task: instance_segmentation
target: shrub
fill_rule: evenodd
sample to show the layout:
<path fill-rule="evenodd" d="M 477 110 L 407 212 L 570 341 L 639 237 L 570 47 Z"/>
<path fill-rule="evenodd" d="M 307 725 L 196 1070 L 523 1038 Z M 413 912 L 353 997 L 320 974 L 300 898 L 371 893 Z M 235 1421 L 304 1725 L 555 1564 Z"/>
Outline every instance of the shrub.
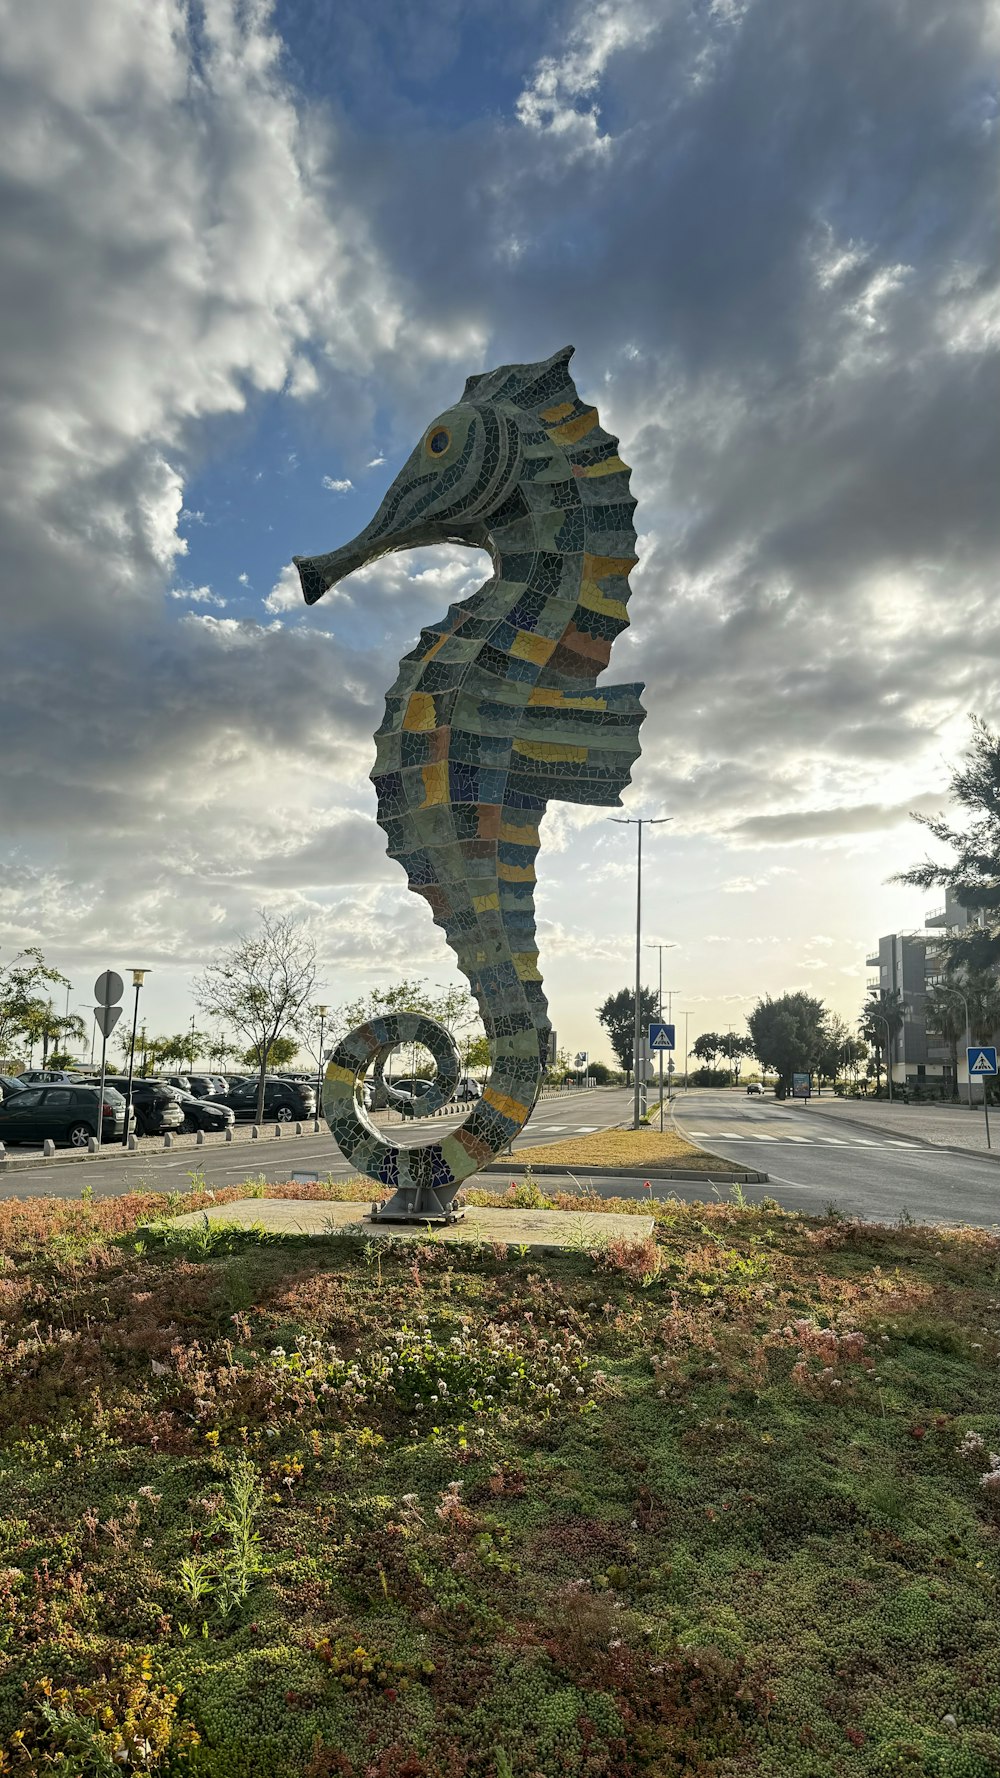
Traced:
<path fill-rule="evenodd" d="M 152 1680 L 151 1657 L 146 1653 L 138 1662 L 126 1661 L 108 1675 L 56 1686 L 48 1677 L 38 1682 L 32 1707 L 0 1756 L 0 1773 L 43 1778 L 115 1778 L 124 1769 L 148 1773 L 164 1769 L 200 1741 L 193 1726 L 177 1716 L 182 1694 Z"/>

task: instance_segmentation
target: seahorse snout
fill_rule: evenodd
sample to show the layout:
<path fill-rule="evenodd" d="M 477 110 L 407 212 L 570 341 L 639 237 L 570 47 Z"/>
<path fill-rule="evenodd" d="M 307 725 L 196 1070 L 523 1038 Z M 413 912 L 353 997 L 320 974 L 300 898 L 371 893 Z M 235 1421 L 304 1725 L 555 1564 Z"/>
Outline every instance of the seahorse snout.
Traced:
<path fill-rule="evenodd" d="M 327 554 L 311 557 L 293 557 L 293 563 L 298 571 L 305 601 L 309 605 L 314 604 L 326 591 L 369 561 L 377 551 L 372 549 L 367 529 L 348 543 Z"/>

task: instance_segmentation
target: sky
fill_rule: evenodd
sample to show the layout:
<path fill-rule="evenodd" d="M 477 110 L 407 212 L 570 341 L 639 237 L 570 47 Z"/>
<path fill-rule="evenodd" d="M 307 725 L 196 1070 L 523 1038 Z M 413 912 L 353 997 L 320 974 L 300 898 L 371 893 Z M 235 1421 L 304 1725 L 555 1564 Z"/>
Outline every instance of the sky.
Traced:
<path fill-rule="evenodd" d="M 742 1025 L 757 996 L 803 988 L 855 1019 L 879 933 L 919 928 L 935 897 L 886 881 L 927 849 L 909 812 L 942 809 L 973 711 L 1000 722 L 997 92 L 999 13 L 991 0 L 840 0 L 571 0 L 275 0 L 50 0 L 44 8 L 0 0 L 0 575 L 0 961 L 33 944 L 72 979 L 71 1006 L 87 1010 L 101 968 L 149 967 L 142 1008 L 152 1030 L 182 1029 L 198 971 L 267 908 L 299 918 L 317 945 L 323 998 L 333 1005 L 409 975 L 456 981 L 451 952 L 385 849 L 369 778 L 384 696 L 419 629 L 488 576 L 486 555 L 451 547 L 385 557 L 306 610 L 290 557 L 333 549 L 363 527 L 430 419 L 457 399 L 468 374 L 575 345 L 575 380 L 632 465 L 640 559 L 609 681 L 646 680 L 647 718 L 625 813 L 671 817 L 646 838 L 644 941 L 664 943 L 664 986 L 695 1032 Z M 560 1046 L 609 1057 L 594 1009 L 634 977 L 635 835 L 596 809 L 550 804 L 538 860 L 540 957 Z"/>

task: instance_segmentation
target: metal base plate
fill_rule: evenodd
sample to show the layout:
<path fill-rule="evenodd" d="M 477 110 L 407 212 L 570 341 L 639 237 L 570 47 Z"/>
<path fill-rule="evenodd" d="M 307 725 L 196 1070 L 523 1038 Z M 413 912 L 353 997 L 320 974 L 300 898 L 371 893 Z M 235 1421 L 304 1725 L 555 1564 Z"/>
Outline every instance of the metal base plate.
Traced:
<path fill-rule="evenodd" d="M 392 1223 L 440 1226 L 449 1226 L 465 1220 L 465 1210 L 429 1211 L 412 1210 L 401 1207 L 393 1208 L 391 1202 L 385 1206 L 373 1204 L 367 1220 L 373 1223 Z"/>

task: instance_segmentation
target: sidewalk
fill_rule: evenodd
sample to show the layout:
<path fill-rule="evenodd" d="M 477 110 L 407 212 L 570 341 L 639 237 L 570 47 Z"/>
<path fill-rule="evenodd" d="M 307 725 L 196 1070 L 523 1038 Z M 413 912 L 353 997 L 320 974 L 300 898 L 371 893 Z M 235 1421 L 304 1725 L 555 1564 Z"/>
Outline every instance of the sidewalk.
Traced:
<path fill-rule="evenodd" d="M 824 1093 L 821 1097 L 813 1096 L 802 1109 L 805 1119 L 819 1115 L 882 1134 L 906 1137 L 935 1146 L 954 1148 L 980 1153 L 987 1153 L 985 1125 L 981 1104 L 976 1104 L 971 1112 L 967 1106 L 908 1105 L 877 1100 L 843 1099 Z M 1000 1107 L 993 1107 L 990 1128 L 994 1152 L 1000 1160 Z"/>

